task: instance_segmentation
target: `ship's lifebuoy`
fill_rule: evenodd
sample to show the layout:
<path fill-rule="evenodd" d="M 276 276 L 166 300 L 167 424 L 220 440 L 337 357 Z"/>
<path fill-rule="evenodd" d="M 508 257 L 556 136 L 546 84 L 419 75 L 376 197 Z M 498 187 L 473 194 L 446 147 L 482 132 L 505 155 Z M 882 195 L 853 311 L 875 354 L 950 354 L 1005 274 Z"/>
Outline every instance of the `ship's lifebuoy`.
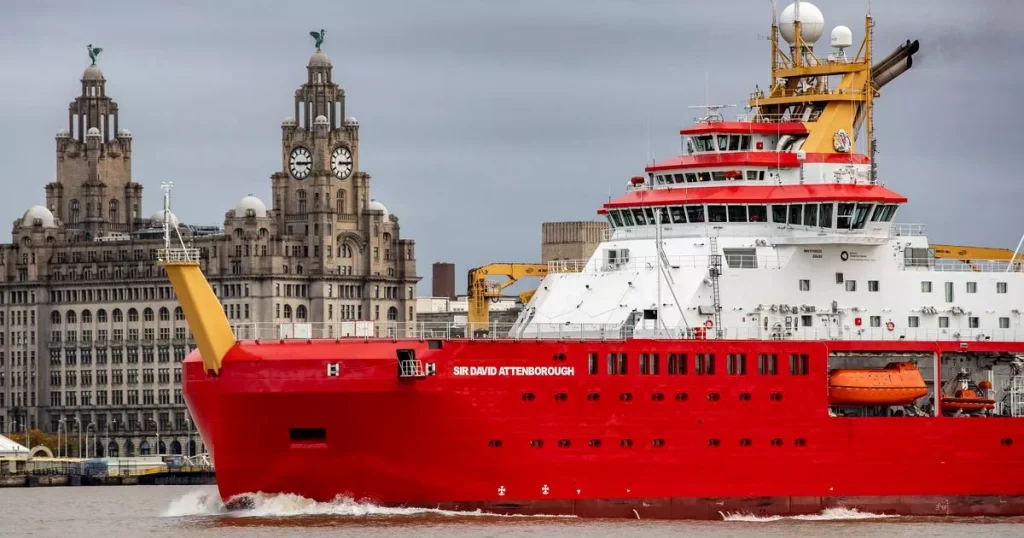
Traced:
<path fill-rule="evenodd" d="M 709 329 L 713 327 L 714 325 L 714 321 L 709 319 L 704 322 L 704 326 Z"/>
<path fill-rule="evenodd" d="M 895 327 L 895 324 L 891 321 L 887 321 L 886 323 L 886 327 L 889 332 L 893 331 Z"/>

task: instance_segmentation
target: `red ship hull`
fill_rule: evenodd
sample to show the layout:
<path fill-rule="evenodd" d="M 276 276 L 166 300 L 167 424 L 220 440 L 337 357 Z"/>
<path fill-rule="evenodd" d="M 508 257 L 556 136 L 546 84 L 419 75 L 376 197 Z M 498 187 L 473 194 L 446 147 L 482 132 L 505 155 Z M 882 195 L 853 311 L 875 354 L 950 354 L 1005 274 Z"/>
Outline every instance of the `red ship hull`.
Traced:
<path fill-rule="evenodd" d="M 291 493 L 326 502 L 340 496 L 382 504 L 512 513 L 616 517 L 717 519 L 731 511 L 773 516 L 807 514 L 838 506 L 880 513 L 926 515 L 1023 515 L 1024 507 L 1024 419 L 988 417 L 834 417 L 828 411 L 828 354 L 835 350 L 963 352 L 960 343 L 680 341 L 557 342 L 374 340 L 240 343 L 228 353 L 218 376 L 206 376 L 197 352 L 185 360 L 185 398 L 214 460 L 220 494 L 226 500 L 248 493 Z M 434 366 L 436 374 L 418 378 L 400 377 L 396 350 L 413 350 L 417 360 Z M 1024 343 L 970 343 L 971 351 L 1024 351 Z M 696 376 L 693 362 L 697 353 L 715 355 L 715 373 Z M 627 373 L 610 375 L 605 365 L 608 353 L 627 354 Z M 641 373 L 637 361 L 641 353 L 659 353 L 659 373 Z M 779 354 L 777 374 L 758 372 L 760 353 Z M 668 354 L 687 354 L 687 373 L 668 374 Z M 793 374 L 787 361 L 791 353 L 808 356 L 806 373 Z M 745 373 L 727 371 L 726 356 L 745 354 Z M 597 353 L 597 373 L 590 373 L 590 353 Z"/>

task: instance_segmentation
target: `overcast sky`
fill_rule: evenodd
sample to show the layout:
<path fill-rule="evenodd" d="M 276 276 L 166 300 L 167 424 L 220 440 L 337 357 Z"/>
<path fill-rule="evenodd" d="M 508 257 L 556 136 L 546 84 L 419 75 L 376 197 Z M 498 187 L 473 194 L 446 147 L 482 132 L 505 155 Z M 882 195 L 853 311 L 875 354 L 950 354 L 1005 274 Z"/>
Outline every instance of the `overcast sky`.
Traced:
<path fill-rule="evenodd" d="M 456 262 L 457 289 L 464 289 L 466 269 L 493 261 L 539 261 L 541 222 L 597 218 L 596 209 L 644 167 L 646 158 L 668 159 L 679 151 L 678 129 L 691 123 L 697 112 L 686 107 L 705 103 L 705 76 L 712 102 L 739 104 L 726 115 L 738 114 L 755 84 L 768 85 L 769 0 L 606 0 L 264 1 L 80 1 L 4 0 L 0 7 L 0 49 L 5 50 L 0 80 L 0 156 L 3 162 L 0 213 L 10 223 L 29 206 L 45 202 L 44 184 L 55 179 L 54 133 L 67 124 L 67 105 L 80 91 L 80 74 L 89 63 L 86 44 L 99 45 L 108 94 L 120 104 L 120 125 L 134 133 L 133 178 L 145 186 L 144 213 L 160 209 L 160 181 L 175 181 L 175 211 L 183 221 L 218 224 L 241 196 L 251 192 L 271 203 L 269 176 L 280 168 L 280 122 L 292 113 L 293 92 L 305 79 L 305 64 L 314 49 L 309 30 L 326 28 L 325 50 L 335 65 L 335 79 L 347 92 L 347 112 L 361 121 L 361 165 L 372 177 L 372 195 L 401 218 L 403 237 L 416 239 L 422 295 L 429 294 L 432 261 Z M 933 242 L 1015 247 L 1024 229 L 1020 213 L 1024 196 L 1022 113 L 1014 99 L 1024 94 L 1022 67 L 1024 1 L 873 0 L 877 56 L 886 55 L 906 38 L 922 41 L 914 68 L 884 89 L 876 108 L 880 179 L 911 200 L 897 220 L 926 223 Z M 865 1 L 817 0 L 827 24 L 818 52 L 827 50 L 828 30 L 841 23 L 853 28 L 855 44 L 862 38 Z"/>

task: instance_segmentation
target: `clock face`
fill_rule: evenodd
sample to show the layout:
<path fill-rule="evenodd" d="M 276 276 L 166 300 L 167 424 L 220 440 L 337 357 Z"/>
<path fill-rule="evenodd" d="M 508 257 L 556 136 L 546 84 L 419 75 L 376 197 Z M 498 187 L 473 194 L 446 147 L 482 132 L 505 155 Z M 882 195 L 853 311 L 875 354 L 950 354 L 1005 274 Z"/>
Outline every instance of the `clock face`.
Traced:
<path fill-rule="evenodd" d="M 305 179 L 310 173 L 312 169 L 312 160 L 310 150 L 300 146 L 293 149 L 290 156 L 289 165 L 289 169 L 292 175 L 297 179 Z"/>
<path fill-rule="evenodd" d="M 345 147 L 338 147 L 333 152 L 331 158 L 331 167 L 335 176 L 340 179 L 345 179 L 351 174 L 353 165 L 352 164 L 352 156 L 350 150 Z"/>

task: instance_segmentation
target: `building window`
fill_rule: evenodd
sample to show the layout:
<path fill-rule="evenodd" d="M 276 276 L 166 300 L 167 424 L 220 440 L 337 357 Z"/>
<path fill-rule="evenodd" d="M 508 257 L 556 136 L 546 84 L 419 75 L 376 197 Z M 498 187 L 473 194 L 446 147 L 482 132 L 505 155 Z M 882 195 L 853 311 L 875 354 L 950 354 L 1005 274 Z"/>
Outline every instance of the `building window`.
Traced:
<path fill-rule="evenodd" d="M 854 280 L 847 280 L 845 281 L 845 285 L 846 291 L 852 292 L 856 291 L 856 281 Z"/>
<path fill-rule="evenodd" d="M 810 280 L 808 279 L 802 279 L 800 280 L 799 281 L 799 287 L 800 291 L 810 291 Z"/>
<path fill-rule="evenodd" d="M 932 292 L 932 282 L 930 281 L 922 281 L 921 284 L 921 291 L 924 293 L 928 293 Z"/>
<path fill-rule="evenodd" d="M 875 280 L 869 280 L 868 283 L 868 291 L 871 292 L 878 292 L 879 290 L 879 281 Z"/>
<path fill-rule="evenodd" d="M 978 317 L 969 317 L 969 328 L 976 329 L 976 328 L 980 328 L 980 322 Z"/>
<path fill-rule="evenodd" d="M 919 317 L 917 316 L 909 316 L 908 321 L 908 327 L 913 328 L 915 328 L 919 327 Z"/>

